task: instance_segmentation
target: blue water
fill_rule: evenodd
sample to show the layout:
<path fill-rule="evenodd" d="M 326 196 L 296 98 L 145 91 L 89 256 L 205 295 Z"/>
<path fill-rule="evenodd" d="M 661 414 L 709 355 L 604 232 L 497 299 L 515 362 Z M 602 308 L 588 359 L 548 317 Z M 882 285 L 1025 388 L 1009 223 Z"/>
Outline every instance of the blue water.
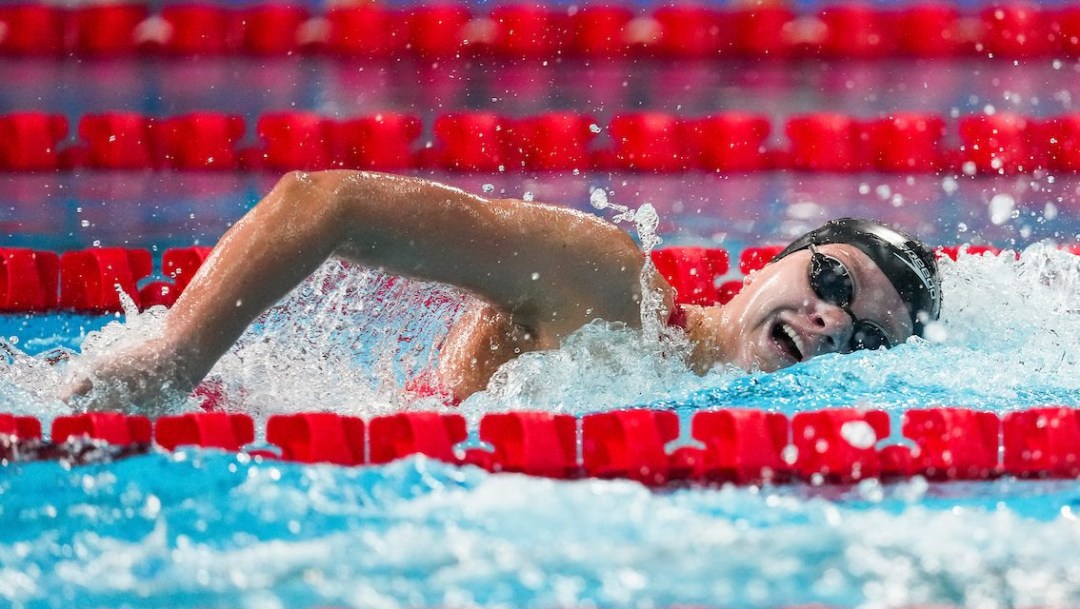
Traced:
<path fill-rule="evenodd" d="M 909 482 L 838 487 L 690 488 L 653 491 L 625 480 L 561 482 L 485 472 L 417 459 L 376 467 L 304 466 L 212 452 L 186 451 L 76 467 L 50 462 L 0 466 L 0 609 L 131 607 L 282 609 L 317 607 L 588 607 L 648 609 L 684 605 L 738 609 L 816 603 L 845 608 L 945 605 L 983 609 L 1080 606 L 1080 484 L 1074 481 Z M 1041 118 L 1073 111 L 1080 96 L 1079 62 L 1052 58 L 1018 61 L 722 62 L 603 61 L 503 62 L 492 60 L 386 61 L 235 57 L 164 60 L 0 58 L 0 113 L 33 109 L 65 114 L 73 125 L 85 113 L 124 110 L 167 116 L 197 110 L 236 112 L 249 121 L 245 146 L 255 145 L 254 118 L 281 109 L 312 110 L 337 118 L 395 110 L 420 115 L 429 130 L 435 115 L 480 109 L 518 116 L 556 109 L 588 113 L 604 126 L 617 113 L 649 109 L 694 117 L 729 110 L 762 112 L 778 127 L 793 113 L 836 110 L 867 119 L 901 110 L 947 115 L 1010 111 Z M 520 357 L 492 388 L 461 406 L 467 416 L 511 407 L 580 414 L 635 404 L 682 410 L 742 405 L 790 413 L 830 406 L 882 407 L 897 418 L 904 409 L 942 404 L 1002 412 L 1049 403 L 1080 406 L 1080 264 L 1043 251 L 1020 263 L 972 257 L 946 269 L 945 320 L 932 337 L 885 352 L 821 358 L 769 375 L 717 370 L 701 379 L 671 359 L 642 353 L 640 337 L 618 328 L 588 327 L 556 352 Z M 589 211 L 589 189 L 603 187 L 614 203 L 657 208 L 664 245 L 746 246 L 784 241 L 833 217 L 859 214 L 902 225 L 936 245 L 971 242 L 1023 249 L 1044 240 L 1073 244 L 1080 236 L 1077 175 L 1002 176 L 760 173 L 751 175 L 606 173 L 462 175 L 419 172 L 469 190 L 557 203 Z M 361 273 L 327 296 L 309 285 L 265 319 L 210 374 L 259 424 L 275 413 L 321 408 L 368 417 L 417 405 L 401 395 L 400 381 L 431 363 L 433 346 L 458 303 L 452 293 L 426 303 L 430 286 L 400 286 L 378 303 L 380 278 Z M 0 175 L 0 231 L 4 245 L 58 250 L 121 245 L 154 249 L 213 243 L 274 184 L 272 173 L 80 172 Z M 60 365 L 44 363 L 62 352 L 98 354 L 154 325 L 152 317 L 0 316 L 0 337 L 12 348 L 0 357 L 0 409 L 49 419 L 68 410 L 54 399 Z M 784 144 L 779 128 L 768 144 Z"/>
<path fill-rule="evenodd" d="M 1074 481 L 1017 481 L 931 484 L 919 478 L 889 485 L 867 480 L 857 486 L 648 489 L 630 481 L 562 482 L 455 467 L 419 458 L 382 466 L 349 468 L 292 464 L 191 449 L 173 455 L 154 453 L 109 463 L 72 467 L 51 461 L 0 467 L 0 597 L 11 607 L 570 607 L 770 607 L 817 602 L 839 607 L 903 607 L 929 603 L 970 607 L 1062 607 L 1080 604 L 1080 484 Z M 822 357 L 770 375 L 717 371 L 703 378 L 639 352 L 634 332 L 594 324 L 556 351 L 523 357 L 509 368 L 502 385 L 463 404 L 462 412 L 484 411 L 490 404 L 582 413 L 636 403 L 687 411 L 716 406 L 756 406 L 789 413 L 829 406 L 855 405 L 885 408 L 896 416 L 906 408 L 942 404 L 975 407 L 999 412 L 1048 403 L 1080 405 L 1080 363 L 1072 352 L 1080 334 L 1080 320 L 1062 312 L 1080 289 L 1080 261 L 1036 247 L 1020 259 L 967 257 L 945 269 L 950 304 L 939 340 L 911 342 L 890 351 Z M 365 303 L 366 274 L 356 284 L 345 280 L 325 305 L 313 304 L 306 286 L 262 322 L 233 357 L 244 365 L 226 365 L 213 374 L 247 397 L 236 404 L 262 419 L 283 403 L 296 410 L 323 407 L 369 415 L 383 412 L 365 400 L 386 398 L 380 389 L 348 401 L 353 376 L 378 366 L 378 361 L 348 352 L 388 321 L 365 325 L 353 310 L 357 333 L 341 335 L 328 316 L 346 293 Z M 0 337 L 18 337 L 18 347 L 42 359 L 60 350 L 101 349 L 103 338 L 125 331 L 117 317 L 65 315 L 0 317 Z M 53 412 L 40 393 L 11 391 L 26 383 L 17 373 L 35 371 L 19 356 L 0 369 L 3 409 L 34 413 L 47 421 Z M 414 288 L 400 290 L 400 307 L 362 314 L 406 319 Z M 283 360 L 300 347 L 326 350 Z"/>
<path fill-rule="evenodd" d="M 379 467 L 346 468 L 265 462 L 213 452 L 186 451 L 173 455 L 153 454 L 109 464 L 66 469 L 52 462 L 9 467 L 0 480 L 0 518 L 13 526 L 0 527 L 0 594 L 13 607 L 460 607 L 541 607 L 564 606 L 661 607 L 685 604 L 738 608 L 816 602 L 842 606 L 901 606 L 924 602 L 987 607 L 1061 605 L 1080 603 L 1079 523 L 1080 490 L 1074 482 L 999 481 L 994 483 L 929 485 L 921 480 L 883 487 L 871 481 L 854 488 L 687 489 L 654 493 L 632 483 L 604 481 L 558 482 L 456 468 L 419 458 Z"/>

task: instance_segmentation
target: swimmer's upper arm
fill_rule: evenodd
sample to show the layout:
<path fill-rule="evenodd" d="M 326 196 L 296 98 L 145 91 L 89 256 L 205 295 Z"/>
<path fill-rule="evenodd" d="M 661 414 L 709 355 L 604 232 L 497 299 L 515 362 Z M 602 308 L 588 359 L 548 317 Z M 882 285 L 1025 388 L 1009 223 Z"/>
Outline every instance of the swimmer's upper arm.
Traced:
<path fill-rule="evenodd" d="M 570 209 L 509 199 L 489 200 L 451 187 L 423 180 L 363 172 L 326 172 L 314 179 L 340 182 L 346 209 L 347 231 L 339 253 L 358 262 L 394 273 L 456 285 L 475 293 L 514 314 L 522 324 L 576 327 L 598 316 L 633 323 L 637 320 L 638 279 L 644 258 L 628 234 L 604 220 Z"/>
<path fill-rule="evenodd" d="M 290 173 L 224 235 L 166 317 L 161 352 L 170 353 L 182 384 L 195 385 L 259 314 L 271 306 L 335 253 L 390 272 L 446 283 L 472 291 L 512 315 L 514 323 L 540 331 L 543 336 L 559 338 L 597 317 L 631 323 L 637 321 L 637 279 L 644 259 L 628 235 L 602 220 L 571 210 L 511 200 L 490 201 L 450 187 L 419 179 L 350 171 Z"/>

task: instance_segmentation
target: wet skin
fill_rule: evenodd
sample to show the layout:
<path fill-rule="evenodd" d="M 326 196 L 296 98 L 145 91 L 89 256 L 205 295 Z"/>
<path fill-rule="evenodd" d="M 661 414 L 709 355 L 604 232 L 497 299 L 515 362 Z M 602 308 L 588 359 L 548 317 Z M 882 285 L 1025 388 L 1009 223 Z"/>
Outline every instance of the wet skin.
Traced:
<path fill-rule="evenodd" d="M 804 250 L 781 259 L 748 276 L 740 293 L 723 307 L 695 307 L 688 311 L 688 331 L 695 342 L 692 366 L 701 372 L 718 362 L 729 363 L 746 370 L 774 371 L 822 354 L 848 351 L 855 321 L 839 306 L 825 301 L 814 292 L 809 279 L 810 251 Z M 882 327 L 894 345 L 904 341 L 913 334 L 910 314 L 899 294 L 884 274 L 870 258 L 853 246 L 842 244 L 831 244 L 818 247 L 819 252 L 837 259 L 849 269 L 854 283 L 854 297 L 849 308 L 859 320 L 873 321 Z"/>
<path fill-rule="evenodd" d="M 646 258 L 627 233 L 605 221 L 567 208 L 513 200 L 491 200 L 421 179 L 362 172 L 291 173 L 226 233 L 164 320 L 160 334 L 102 355 L 79 371 L 61 391 L 61 398 L 83 409 L 136 409 L 152 413 L 164 406 L 166 390 L 181 394 L 195 386 L 259 314 L 274 304 L 332 255 L 395 274 L 453 285 L 477 295 L 484 304 L 457 323 L 443 347 L 437 380 L 459 400 L 485 387 L 497 367 L 524 352 L 556 348 L 562 339 L 596 318 L 640 326 L 641 274 Z M 725 306 L 687 308 L 687 333 L 694 346 L 689 363 L 699 373 L 725 362 L 749 370 L 772 371 L 819 354 L 842 350 L 850 337 L 852 321 L 845 311 L 818 299 L 808 281 L 809 252 L 800 251 L 748 277 L 743 291 Z M 911 324 L 900 297 L 873 263 L 858 250 L 841 244 L 818 248 L 842 261 L 853 273 L 856 294 L 850 308 L 857 317 L 878 322 L 897 343 L 911 335 Z M 648 289 L 661 292 L 663 304 L 657 314 L 665 320 L 673 305 L 674 290 L 654 272 L 646 277 Z"/>

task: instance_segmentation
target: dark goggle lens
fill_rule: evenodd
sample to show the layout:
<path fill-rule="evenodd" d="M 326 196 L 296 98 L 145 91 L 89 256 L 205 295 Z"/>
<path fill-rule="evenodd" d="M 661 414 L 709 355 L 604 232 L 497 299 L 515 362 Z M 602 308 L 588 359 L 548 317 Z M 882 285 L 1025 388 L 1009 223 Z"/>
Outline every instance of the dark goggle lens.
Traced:
<path fill-rule="evenodd" d="M 841 261 L 812 250 L 810 277 L 811 287 L 817 296 L 826 302 L 842 308 L 855 320 L 850 346 L 851 351 L 866 349 L 873 350 L 881 348 L 891 348 L 892 344 L 885 331 L 878 324 L 865 320 L 856 320 L 848 308 L 853 300 L 854 285 L 848 269 Z"/>
<path fill-rule="evenodd" d="M 875 350 L 883 347 L 887 349 L 892 347 L 891 342 L 884 330 L 875 323 L 864 320 L 860 320 L 856 325 L 853 332 L 850 346 L 852 351 L 866 349 L 871 350 Z"/>
<path fill-rule="evenodd" d="M 817 296 L 827 302 L 842 307 L 849 306 L 853 298 L 854 286 L 848 270 L 840 261 L 814 251 L 811 261 L 810 280 L 811 287 Z"/>

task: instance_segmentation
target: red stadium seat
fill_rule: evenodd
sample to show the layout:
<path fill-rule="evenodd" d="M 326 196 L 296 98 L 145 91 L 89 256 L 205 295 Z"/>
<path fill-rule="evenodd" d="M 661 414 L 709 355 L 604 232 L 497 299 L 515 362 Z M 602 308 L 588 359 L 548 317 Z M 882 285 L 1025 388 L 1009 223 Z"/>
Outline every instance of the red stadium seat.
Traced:
<path fill-rule="evenodd" d="M 48 311 L 57 307 L 58 296 L 57 292 L 59 277 L 59 258 L 55 253 L 16 248 L 1 248 L 0 253 L 0 312 L 13 312 Z"/>

